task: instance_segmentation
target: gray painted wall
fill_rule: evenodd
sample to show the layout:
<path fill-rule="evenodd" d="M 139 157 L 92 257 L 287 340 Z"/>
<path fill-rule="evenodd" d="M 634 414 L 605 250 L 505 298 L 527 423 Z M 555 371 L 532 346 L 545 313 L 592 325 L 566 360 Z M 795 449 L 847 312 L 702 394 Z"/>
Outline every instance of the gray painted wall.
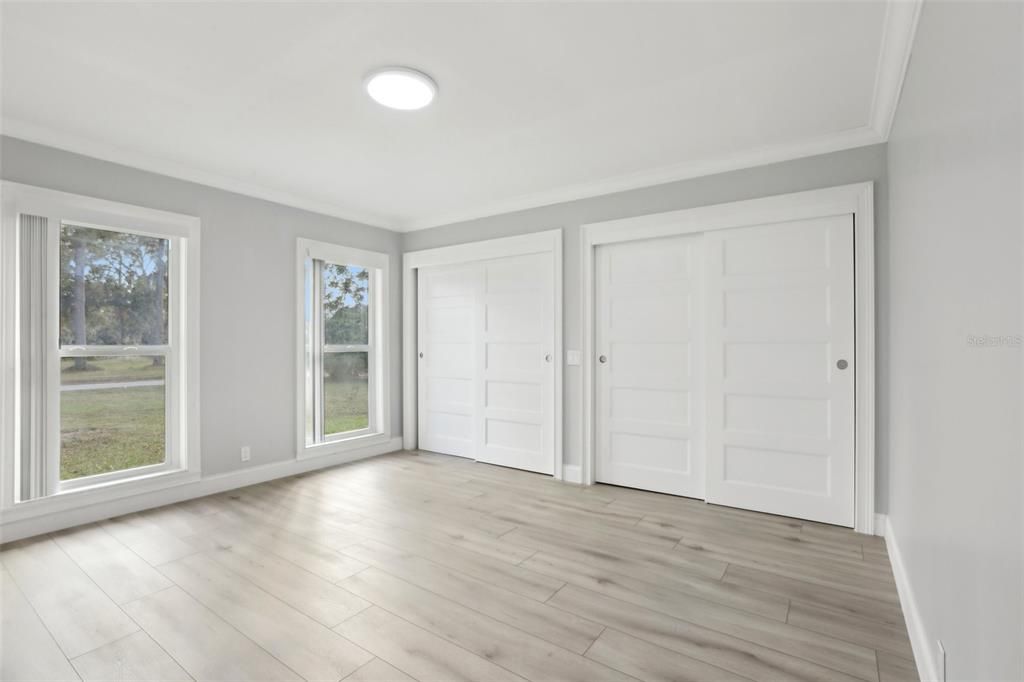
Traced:
<path fill-rule="evenodd" d="M 861 148 L 570 202 L 408 233 L 404 235 L 403 250 L 410 251 L 558 228 L 564 228 L 564 343 L 566 349 L 582 349 L 582 324 L 580 226 L 588 223 L 874 180 L 876 206 L 877 332 L 877 373 L 880 378 L 888 375 L 888 352 L 883 341 L 888 338 L 888 207 L 885 144 Z M 582 438 L 582 375 L 579 367 L 566 366 L 564 378 L 564 457 L 567 464 L 577 464 L 581 461 Z M 879 512 L 885 512 L 888 498 L 887 408 L 889 400 L 885 382 L 880 382 L 877 404 L 878 453 L 876 498 Z"/>
<path fill-rule="evenodd" d="M 1024 4 L 1018 3 L 925 3 L 890 143 L 890 373 L 882 378 L 889 384 L 890 522 L 918 604 L 930 660 L 935 660 L 936 639 L 941 639 L 947 652 L 947 672 L 949 680 L 1024 680 L 1022 476 L 1022 349 L 1019 345 L 979 347 L 968 344 L 968 335 L 1020 335 L 1022 331 L 1022 195 L 1024 191 L 1022 117 Z"/>
<path fill-rule="evenodd" d="M 400 235 L 6 137 L 0 139 L 0 174 L 4 179 L 199 216 L 202 221 L 202 331 L 201 354 L 202 450 L 206 475 L 294 457 L 294 416 L 293 254 L 295 237 L 301 236 L 393 254 L 391 324 L 395 339 L 400 339 L 400 252 L 564 227 L 564 336 L 566 349 L 581 349 L 580 224 L 866 181 L 876 182 L 876 263 L 878 275 L 878 339 L 887 339 L 888 224 L 885 144 L 872 146 L 512 213 Z M 564 442 L 566 463 L 579 464 L 582 439 L 582 388 L 579 367 L 565 367 Z M 884 512 L 888 497 L 886 436 L 888 395 L 881 389 L 879 399 L 878 506 Z M 400 348 L 392 343 L 392 434 L 401 435 Z M 877 357 L 879 377 L 887 373 L 888 354 L 880 343 Z M 237 453 L 242 444 L 253 445 L 252 462 L 242 466 Z"/>
<path fill-rule="evenodd" d="M 191 215 L 201 218 L 201 303 L 200 380 L 202 465 L 204 476 L 295 458 L 295 365 L 296 237 L 304 237 L 387 253 L 392 256 L 390 328 L 394 339 L 400 339 L 400 236 L 396 233 L 296 209 L 14 139 L 0 137 L 0 177 L 7 180 Z M 391 413 L 393 434 L 401 435 L 401 391 L 400 343 L 391 344 Z M 251 462 L 241 463 L 239 450 L 245 444 L 252 445 Z"/>

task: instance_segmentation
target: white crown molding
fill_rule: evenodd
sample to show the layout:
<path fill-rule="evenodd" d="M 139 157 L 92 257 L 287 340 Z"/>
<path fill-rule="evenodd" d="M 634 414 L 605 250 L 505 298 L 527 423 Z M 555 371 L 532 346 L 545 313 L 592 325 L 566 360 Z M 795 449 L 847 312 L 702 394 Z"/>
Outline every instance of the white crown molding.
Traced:
<path fill-rule="evenodd" d="M 454 211 L 402 221 L 383 215 L 352 210 L 325 200 L 311 198 L 198 169 L 97 141 L 57 132 L 32 123 L 6 118 L 2 121 L 3 134 L 33 142 L 297 208 L 399 232 L 408 232 L 560 203 L 822 154 L 884 142 L 888 140 L 909 60 L 923 0 L 888 0 L 877 64 L 869 118 L 865 126 L 811 138 L 773 145 L 722 156 L 681 163 L 515 197 Z"/>
<path fill-rule="evenodd" d="M 396 224 L 393 228 L 401 232 L 409 232 L 544 206 L 659 185 L 689 179 L 796 159 L 879 143 L 884 141 L 873 128 L 865 126 L 794 142 L 763 147 L 726 156 L 710 158 L 582 183 L 487 204 L 470 209 L 438 215 L 431 218 Z"/>
<path fill-rule="evenodd" d="M 923 0 L 887 0 L 869 118 L 867 126 L 808 139 L 751 150 L 731 155 L 672 165 L 626 175 L 617 176 L 486 204 L 470 209 L 447 213 L 397 224 L 393 229 L 408 232 L 554 204 L 780 162 L 884 142 L 888 140 L 910 58 Z"/>
<path fill-rule="evenodd" d="M 924 0 L 889 0 L 886 7 L 886 14 L 876 73 L 871 110 L 870 127 L 876 131 L 882 139 L 888 141 L 909 63 L 922 5 Z"/>
<path fill-rule="evenodd" d="M 3 135 L 186 181 L 247 196 L 375 227 L 390 229 L 391 220 L 385 216 L 353 210 L 328 202 L 304 196 L 181 164 L 173 161 L 126 149 L 107 143 L 56 131 L 40 125 L 4 116 L 0 128 Z"/>

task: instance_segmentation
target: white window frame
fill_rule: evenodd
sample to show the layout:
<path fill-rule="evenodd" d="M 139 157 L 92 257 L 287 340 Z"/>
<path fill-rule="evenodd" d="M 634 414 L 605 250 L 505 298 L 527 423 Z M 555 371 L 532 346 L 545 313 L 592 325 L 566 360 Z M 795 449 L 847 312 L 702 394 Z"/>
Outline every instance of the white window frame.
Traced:
<path fill-rule="evenodd" d="M 296 252 L 296 431 L 297 459 L 323 456 L 376 444 L 391 439 L 388 380 L 388 335 L 386 331 L 389 307 L 389 256 L 385 253 L 357 249 L 299 237 Z M 318 301 L 322 287 L 318 269 L 313 266 L 314 261 L 365 268 L 369 273 L 369 290 L 368 311 L 369 333 L 368 344 L 336 345 L 323 343 L 321 319 L 322 309 L 315 309 L 312 303 Z M 322 354 L 345 352 L 368 352 L 368 396 L 369 420 L 366 428 L 335 434 L 326 434 L 318 441 L 310 435 L 316 433 L 323 413 L 322 384 Z M 311 301 L 307 299 L 307 288 L 316 293 Z"/>
<path fill-rule="evenodd" d="M 0 237 L 0 302 L 3 373 L 0 385 L 0 424 L 3 434 L 0 468 L 0 506 L 4 511 L 5 522 L 109 500 L 198 480 L 201 469 L 199 431 L 199 218 L 16 183 L 0 182 L 2 225 Z M 62 223 L 169 239 L 170 247 L 168 266 L 169 288 L 168 345 L 148 347 L 98 346 L 59 346 L 59 244 Z M 59 482 L 59 373 L 61 357 L 148 354 L 155 351 L 166 355 L 166 462 Z M 46 321 L 44 442 L 34 456 L 45 462 L 44 496 L 19 501 L 16 489 L 20 484 L 18 449 L 20 422 L 18 414 L 21 391 L 19 365 L 21 354 L 31 350 L 21 347 L 17 316 L 20 283 L 18 215 L 37 215 L 47 219 L 45 317 Z"/>

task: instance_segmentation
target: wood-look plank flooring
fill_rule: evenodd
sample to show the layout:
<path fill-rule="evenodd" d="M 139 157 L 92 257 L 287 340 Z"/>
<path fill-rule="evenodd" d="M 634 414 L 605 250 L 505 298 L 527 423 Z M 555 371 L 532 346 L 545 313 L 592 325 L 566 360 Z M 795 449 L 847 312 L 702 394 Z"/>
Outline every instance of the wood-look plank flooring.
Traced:
<path fill-rule="evenodd" d="M 0 550 L 0 680 L 302 680 L 313 681 L 579 680 L 824 680 L 898 682 L 917 677 L 884 541 L 840 528 L 709 505 L 702 502 L 604 485 L 577 488 L 541 476 L 436 454 L 403 452 L 267 483 L 9 544 Z"/>

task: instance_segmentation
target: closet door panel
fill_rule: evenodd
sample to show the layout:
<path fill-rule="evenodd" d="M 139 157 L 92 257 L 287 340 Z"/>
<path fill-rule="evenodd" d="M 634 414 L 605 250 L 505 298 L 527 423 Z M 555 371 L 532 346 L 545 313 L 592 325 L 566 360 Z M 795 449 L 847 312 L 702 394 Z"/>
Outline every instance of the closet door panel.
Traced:
<path fill-rule="evenodd" d="M 545 253 L 486 261 L 481 264 L 481 291 L 478 310 L 480 324 L 477 363 L 481 370 L 477 401 L 480 408 L 478 423 L 480 442 L 476 457 L 480 461 L 548 474 L 553 474 L 554 434 L 554 270 L 552 253 Z"/>
<path fill-rule="evenodd" d="M 703 413 L 702 362 L 701 239 L 699 235 L 647 240 L 600 246 L 597 251 L 596 346 L 599 357 L 596 374 L 597 443 L 596 476 L 598 481 L 685 496 L 703 498 L 704 484 L 702 427 Z"/>
<path fill-rule="evenodd" d="M 709 232 L 706 236 L 706 273 L 708 320 L 707 369 L 708 431 L 708 502 L 849 526 L 854 524 L 854 288 L 852 215 Z"/>
<path fill-rule="evenodd" d="M 421 449 L 467 457 L 475 457 L 476 431 L 479 411 L 476 407 L 479 381 L 476 360 L 478 345 L 478 302 L 481 279 L 480 266 L 464 266 L 420 269 L 418 277 L 418 337 L 419 445 Z"/>

